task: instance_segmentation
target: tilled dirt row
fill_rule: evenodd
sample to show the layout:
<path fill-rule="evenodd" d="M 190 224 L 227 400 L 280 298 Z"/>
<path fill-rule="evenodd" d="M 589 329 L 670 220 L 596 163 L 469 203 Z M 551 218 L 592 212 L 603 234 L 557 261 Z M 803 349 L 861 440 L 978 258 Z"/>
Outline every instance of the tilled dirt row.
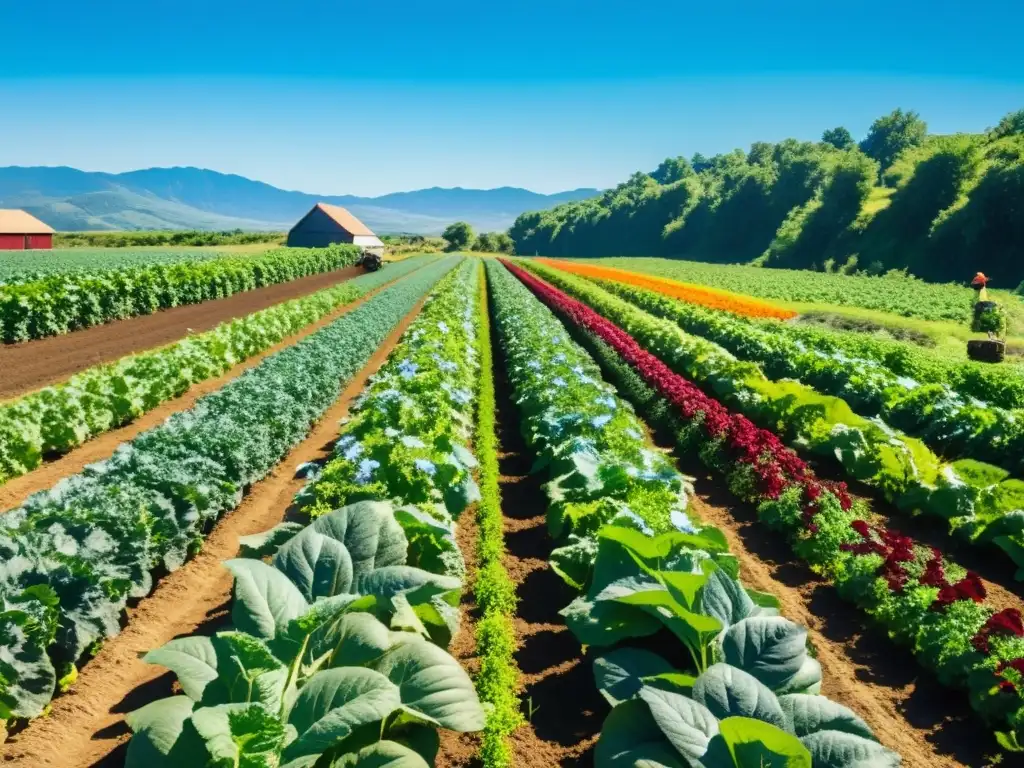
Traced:
<path fill-rule="evenodd" d="M 124 356 L 176 342 L 189 334 L 207 331 L 225 321 L 241 317 L 285 301 L 308 295 L 363 274 L 363 267 L 353 266 L 236 294 L 230 297 L 167 309 L 148 315 L 124 319 L 58 336 L 54 336 L 11 345 L 0 344 L 0 399 L 6 399 L 56 383 L 92 366 L 116 360 Z"/>
<path fill-rule="evenodd" d="M 225 515 L 206 539 L 202 552 L 180 569 L 161 580 L 154 592 L 129 609 L 125 631 L 105 643 L 99 653 L 83 668 L 72 690 L 54 699 L 52 713 L 35 721 L 0 748 L 0 760 L 9 765 L 70 768 L 99 765 L 121 766 L 130 733 L 124 720 L 124 714 L 172 693 L 173 674 L 142 662 L 138 656 L 177 637 L 196 633 L 209 634 L 224 628 L 228 621 L 232 578 L 221 562 L 236 555 L 239 537 L 269 529 L 283 519 L 304 480 L 293 477 L 296 465 L 328 456 L 342 419 L 371 376 L 380 367 L 423 304 L 422 300 L 378 349 L 304 441 L 294 448 L 268 477 L 253 486 L 239 507 Z"/>

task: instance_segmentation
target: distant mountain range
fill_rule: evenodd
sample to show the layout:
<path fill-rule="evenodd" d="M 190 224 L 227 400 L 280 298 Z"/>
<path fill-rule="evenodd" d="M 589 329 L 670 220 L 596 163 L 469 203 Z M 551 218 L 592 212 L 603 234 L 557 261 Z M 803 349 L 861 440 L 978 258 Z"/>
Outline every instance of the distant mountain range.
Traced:
<path fill-rule="evenodd" d="M 597 189 L 579 189 L 548 195 L 512 187 L 483 190 L 458 188 L 434 188 L 369 197 L 346 195 L 319 195 L 284 190 L 237 175 L 190 167 L 154 168 L 117 174 L 83 171 L 68 167 L 10 167 L 0 167 L 0 208 L 23 208 L 59 231 L 158 229 L 249 230 L 287 230 L 319 200 L 345 206 L 379 234 L 394 233 L 438 234 L 452 221 L 467 220 L 479 231 L 507 230 L 518 214 L 596 195 Z"/>

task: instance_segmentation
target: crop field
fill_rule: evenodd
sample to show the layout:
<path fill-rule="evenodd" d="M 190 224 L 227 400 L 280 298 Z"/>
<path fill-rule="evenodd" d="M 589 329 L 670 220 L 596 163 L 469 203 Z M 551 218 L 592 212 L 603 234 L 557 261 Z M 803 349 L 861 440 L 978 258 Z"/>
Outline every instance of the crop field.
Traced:
<path fill-rule="evenodd" d="M 964 290 L 900 280 L 707 267 L 648 259 L 567 260 L 418 253 L 365 273 L 351 248 L 329 248 L 191 258 L 168 251 L 102 252 L 88 269 L 58 254 L 53 273 L 0 287 L 0 368 L 36 367 L 0 387 L 0 719 L 6 730 L 0 760 L 13 766 L 520 768 L 591 765 L 600 768 L 844 768 L 1015 765 L 1024 720 L 1024 377 L 1018 364 L 977 364 L 907 340 L 803 323 L 801 304 L 850 305 L 938 324 L 963 321 Z"/>
<path fill-rule="evenodd" d="M 197 249 L 171 248 L 134 249 L 130 248 L 57 248 L 46 251 L 5 251 L 0 257 L 0 284 L 10 284 L 28 282 L 44 276 L 59 274 L 94 272 L 113 269 L 175 263 L 186 261 L 203 261 L 222 257 L 223 253 L 217 250 L 201 251 Z"/>
<path fill-rule="evenodd" d="M 804 270 L 767 269 L 742 265 L 723 265 L 659 258 L 605 258 L 584 260 L 592 264 L 625 269 L 788 303 L 838 305 L 876 310 L 900 316 L 930 320 L 969 321 L 974 300 L 974 292 L 960 285 L 929 283 L 909 278 L 842 275 Z"/>

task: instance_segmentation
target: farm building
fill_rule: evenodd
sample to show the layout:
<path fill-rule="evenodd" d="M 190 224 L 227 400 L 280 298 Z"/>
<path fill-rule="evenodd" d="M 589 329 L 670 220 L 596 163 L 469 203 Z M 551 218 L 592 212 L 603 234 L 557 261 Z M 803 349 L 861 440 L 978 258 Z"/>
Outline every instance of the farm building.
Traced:
<path fill-rule="evenodd" d="M 0 209 L 0 250 L 51 249 L 53 235 L 55 230 L 23 210 L 11 209 Z"/>
<path fill-rule="evenodd" d="M 383 255 L 384 244 L 365 224 L 343 207 L 323 203 L 319 203 L 308 213 L 289 231 L 287 245 L 293 247 L 324 247 L 333 243 L 344 243 L 357 245 L 366 250 L 377 252 Z"/>

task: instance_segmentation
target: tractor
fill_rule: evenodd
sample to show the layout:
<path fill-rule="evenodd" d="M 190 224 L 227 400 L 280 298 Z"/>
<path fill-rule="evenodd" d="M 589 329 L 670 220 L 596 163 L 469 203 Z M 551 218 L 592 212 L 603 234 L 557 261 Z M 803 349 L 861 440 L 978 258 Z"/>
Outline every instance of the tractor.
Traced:
<path fill-rule="evenodd" d="M 357 264 L 369 272 L 374 272 L 379 270 L 383 265 L 382 256 L 376 252 L 367 250 L 362 253 Z"/>

